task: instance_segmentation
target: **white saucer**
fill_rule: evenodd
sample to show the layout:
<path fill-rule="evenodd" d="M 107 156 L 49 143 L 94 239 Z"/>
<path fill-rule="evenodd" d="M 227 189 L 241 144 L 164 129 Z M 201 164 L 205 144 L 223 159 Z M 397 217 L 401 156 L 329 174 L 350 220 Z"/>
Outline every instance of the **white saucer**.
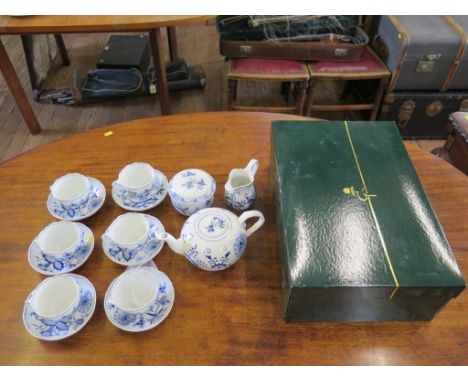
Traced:
<path fill-rule="evenodd" d="M 91 194 L 85 203 L 76 204 L 69 207 L 65 206 L 54 198 L 50 192 L 47 202 L 47 208 L 50 214 L 59 220 L 78 221 L 85 219 L 93 215 L 101 208 L 104 203 L 106 195 L 105 187 L 103 185 L 100 181 L 94 178 L 88 177 L 91 187 Z"/>
<path fill-rule="evenodd" d="M 71 272 L 83 265 L 92 253 L 94 246 L 94 237 L 92 231 L 82 223 L 75 223 L 79 226 L 81 238 L 80 243 L 76 250 L 72 252 L 65 253 L 56 259 L 52 258 L 45 254 L 35 245 L 31 244 L 28 250 L 28 261 L 32 268 L 38 272 L 45 275 L 57 275 Z"/>
<path fill-rule="evenodd" d="M 162 172 L 158 170 L 154 170 L 156 176 L 160 181 L 160 187 L 157 191 L 153 190 L 148 191 L 145 195 L 145 200 L 142 201 L 140 198 L 136 198 L 135 193 L 131 192 L 126 192 L 123 198 L 117 195 L 114 188 L 112 190 L 112 197 L 115 203 L 125 210 L 138 212 L 141 211 L 145 211 L 153 208 L 160 204 L 165 198 L 167 194 L 168 190 L 168 181 L 166 177 Z"/>
<path fill-rule="evenodd" d="M 149 239 L 143 243 L 135 250 L 127 250 L 115 245 L 112 246 L 108 241 L 103 240 L 102 244 L 103 250 L 107 257 L 114 262 L 120 265 L 127 266 L 137 266 L 145 263 L 153 259 L 161 250 L 164 244 L 164 241 L 156 239 L 156 232 L 165 232 L 164 226 L 162 224 L 157 218 L 147 214 L 143 214 L 148 221 L 150 228 Z"/>
<path fill-rule="evenodd" d="M 80 302 L 73 312 L 58 319 L 53 320 L 40 318 L 37 315 L 32 309 L 30 304 L 25 304 L 23 311 L 23 322 L 28 332 L 33 336 L 39 339 L 49 341 L 57 341 L 71 336 L 79 331 L 85 326 L 92 316 L 94 312 L 96 304 L 96 292 L 89 280 L 82 276 L 74 274 L 68 274 L 77 281 L 80 289 Z M 32 291 L 28 298 L 31 298 Z"/>
<path fill-rule="evenodd" d="M 173 286 L 169 278 L 162 272 L 158 271 L 161 278 L 159 285 L 159 291 L 155 303 L 151 304 L 145 312 L 141 313 L 128 313 L 124 312 L 111 303 L 107 303 L 111 291 L 117 279 L 114 279 L 107 290 L 104 299 L 104 309 L 109 320 L 113 325 L 122 330 L 130 332 L 142 332 L 152 329 L 160 324 L 169 314 L 174 303 L 175 293 Z"/>

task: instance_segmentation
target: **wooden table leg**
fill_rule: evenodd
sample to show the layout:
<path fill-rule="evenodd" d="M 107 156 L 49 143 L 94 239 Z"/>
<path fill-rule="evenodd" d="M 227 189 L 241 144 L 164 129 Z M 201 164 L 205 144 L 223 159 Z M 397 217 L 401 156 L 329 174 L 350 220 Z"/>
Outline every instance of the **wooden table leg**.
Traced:
<path fill-rule="evenodd" d="M 168 27 L 167 30 L 168 39 L 169 47 L 170 60 L 173 61 L 177 59 L 178 57 L 178 49 L 177 45 L 176 28 L 174 27 Z"/>
<path fill-rule="evenodd" d="M 157 85 L 157 90 L 159 97 L 162 115 L 171 115 L 171 110 L 166 71 L 164 62 L 164 58 L 162 48 L 162 44 L 161 33 L 160 29 L 154 29 L 149 32 L 149 35 L 152 53 Z"/>
<path fill-rule="evenodd" d="M 38 134 L 41 130 L 41 129 L 30 103 L 20 82 L 13 66 L 9 58 L 1 39 L 0 40 L 0 69 L 8 86 L 14 97 L 17 105 L 21 112 L 30 130 L 31 134 Z"/>
<path fill-rule="evenodd" d="M 54 37 L 59 51 L 61 56 L 63 66 L 68 66 L 70 65 L 70 61 L 63 38 L 61 34 L 54 34 Z"/>

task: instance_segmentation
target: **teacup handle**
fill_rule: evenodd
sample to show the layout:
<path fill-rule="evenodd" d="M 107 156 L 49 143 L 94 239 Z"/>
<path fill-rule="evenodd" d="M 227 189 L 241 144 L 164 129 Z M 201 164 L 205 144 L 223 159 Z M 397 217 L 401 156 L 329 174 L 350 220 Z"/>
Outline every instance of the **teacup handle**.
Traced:
<path fill-rule="evenodd" d="M 264 224 L 265 220 L 264 215 L 259 211 L 254 210 L 252 211 L 248 211 L 241 214 L 239 218 L 239 221 L 243 226 L 247 220 L 251 218 L 257 217 L 258 219 L 246 232 L 247 237 L 254 233 L 256 231 Z"/>
<path fill-rule="evenodd" d="M 259 163 L 257 159 L 251 159 L 245 169 L 250 174 L 252 178 L 255 177 L 256 173 L 257 172 Z"/>
<path fill-rule="evenodd" d="M 32 307 L 32 297 L 27 299 L 24 301 L 24 303 L 30 305 L 28 306 Z"/>

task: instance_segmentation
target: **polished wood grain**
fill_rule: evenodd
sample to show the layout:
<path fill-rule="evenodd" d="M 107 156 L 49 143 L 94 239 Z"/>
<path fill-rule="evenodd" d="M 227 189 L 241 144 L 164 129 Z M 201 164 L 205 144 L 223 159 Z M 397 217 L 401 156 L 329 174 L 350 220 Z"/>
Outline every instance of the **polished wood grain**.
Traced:
<path fill-rule="evenodd" d="M 118 15 L 111 15 L 107 16 L 103 15 L 96 16 L 88 15 L 68 15 L 58 16 L 54 15 L 44 16 L 26 16 L 20 17 L 4 16 L 0 16 L 0 34 L 6 34 L 59 33 L 82 33 L 118 31 L 146 31 L 158 28 L 172 27 L 206 21 L 214 18 L 214 16 L 196 15 L 140 15 L 136 16 Z"/>
<path fill-rule="evenodd" d="M 297 116 L 260 113 L 220 112 L 191 114 L 137 120 L 94 130 L 43 146 L 0 164 L 0 201 L 0 291 L 0 364 L 140 365 L 209 364 L 295 364 L 468 364 L 468 292 L 454 300 L 431 322 L 285 324 L 281 315 L 281 279 L 270 182 L 270 124 L 274 119 L 303 119 Z M 231 168 L 243 166 L 253 157 L 261 161 L 256 180 L 258 196 L 255 208 L 265 213 L 266 224 L 248 240 L 246 253 L 235 266 L 225 271 L 211 273 L 197 269 L 183 257 L 173 253 L 166 245 L 156 259 L 157 266 L 170 277 L 175 287 L 176 297 L 172 312 L 160 326 L 146 333 L 132 334 L 120 331 L 107 320 L 103 307 L 103 296 L 108 286 L 124 269 L 110 261 L 103 253 L 100 236 L 113 219 L 124 212 L 109 197 L 112 182 L 125 164 L 135 161 L 148 162 L 165 173 L 168 178 L 184 168 L 195 167 L 204 169 L 213 175 L 217 182 L 214 206 L 222 206 L 223 187 Z M 102 209 L 94 216 L 83 222 L 95 232 L 96 244 L 90 259 L 75 272 L 89 278 L 96 288 L 98 299 L 94 316 L 81 332 L 61 342 L 49 343 L 40 341 L 27 334 L 21 319 L 24 298 L 44 278 L 29 267 L 26 255 L 30 242 L 45 225 L 53 221 L 45 206 L 49 186 L 55 178 L 74 170 L 101 180 L 107 189 L 108 197 Z M 462 269 L 468 275 L 468 219 L 467 178 L 451 166 L 407 142 L 408 151 Z M 168 199 L 148 213 L 159 218 L 168 232 L 178 235 L 186 218 L 176 212 Z M 108 137 L 103 134 L 110 129 L 114 134 Z"/>
<path fill-rule="evenodd" d="M 19 80 L 12 63 L 0 38 L 0 72 L 3 74 L 5 81 L 10 89 L 18 107 L 20 110 L 30 130 L 31 134 L 38 134 L 41 130 L 40 126 L 23 88 Z"/>

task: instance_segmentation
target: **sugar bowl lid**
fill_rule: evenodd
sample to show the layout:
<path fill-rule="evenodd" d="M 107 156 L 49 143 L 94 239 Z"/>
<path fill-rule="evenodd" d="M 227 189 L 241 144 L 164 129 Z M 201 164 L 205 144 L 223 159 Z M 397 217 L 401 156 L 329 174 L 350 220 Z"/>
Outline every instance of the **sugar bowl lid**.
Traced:
<path fill-rule="evenodd" d="M 216 183 L 212 176 L 205 171 L 198 169 L 186 169 L 176 174 L 169 183 L 169 193 L 172 197 L 176 196 L 187 201 L 191 201 L 199 199 L 208 199 L 212 197 L 216 188 Z"/>

